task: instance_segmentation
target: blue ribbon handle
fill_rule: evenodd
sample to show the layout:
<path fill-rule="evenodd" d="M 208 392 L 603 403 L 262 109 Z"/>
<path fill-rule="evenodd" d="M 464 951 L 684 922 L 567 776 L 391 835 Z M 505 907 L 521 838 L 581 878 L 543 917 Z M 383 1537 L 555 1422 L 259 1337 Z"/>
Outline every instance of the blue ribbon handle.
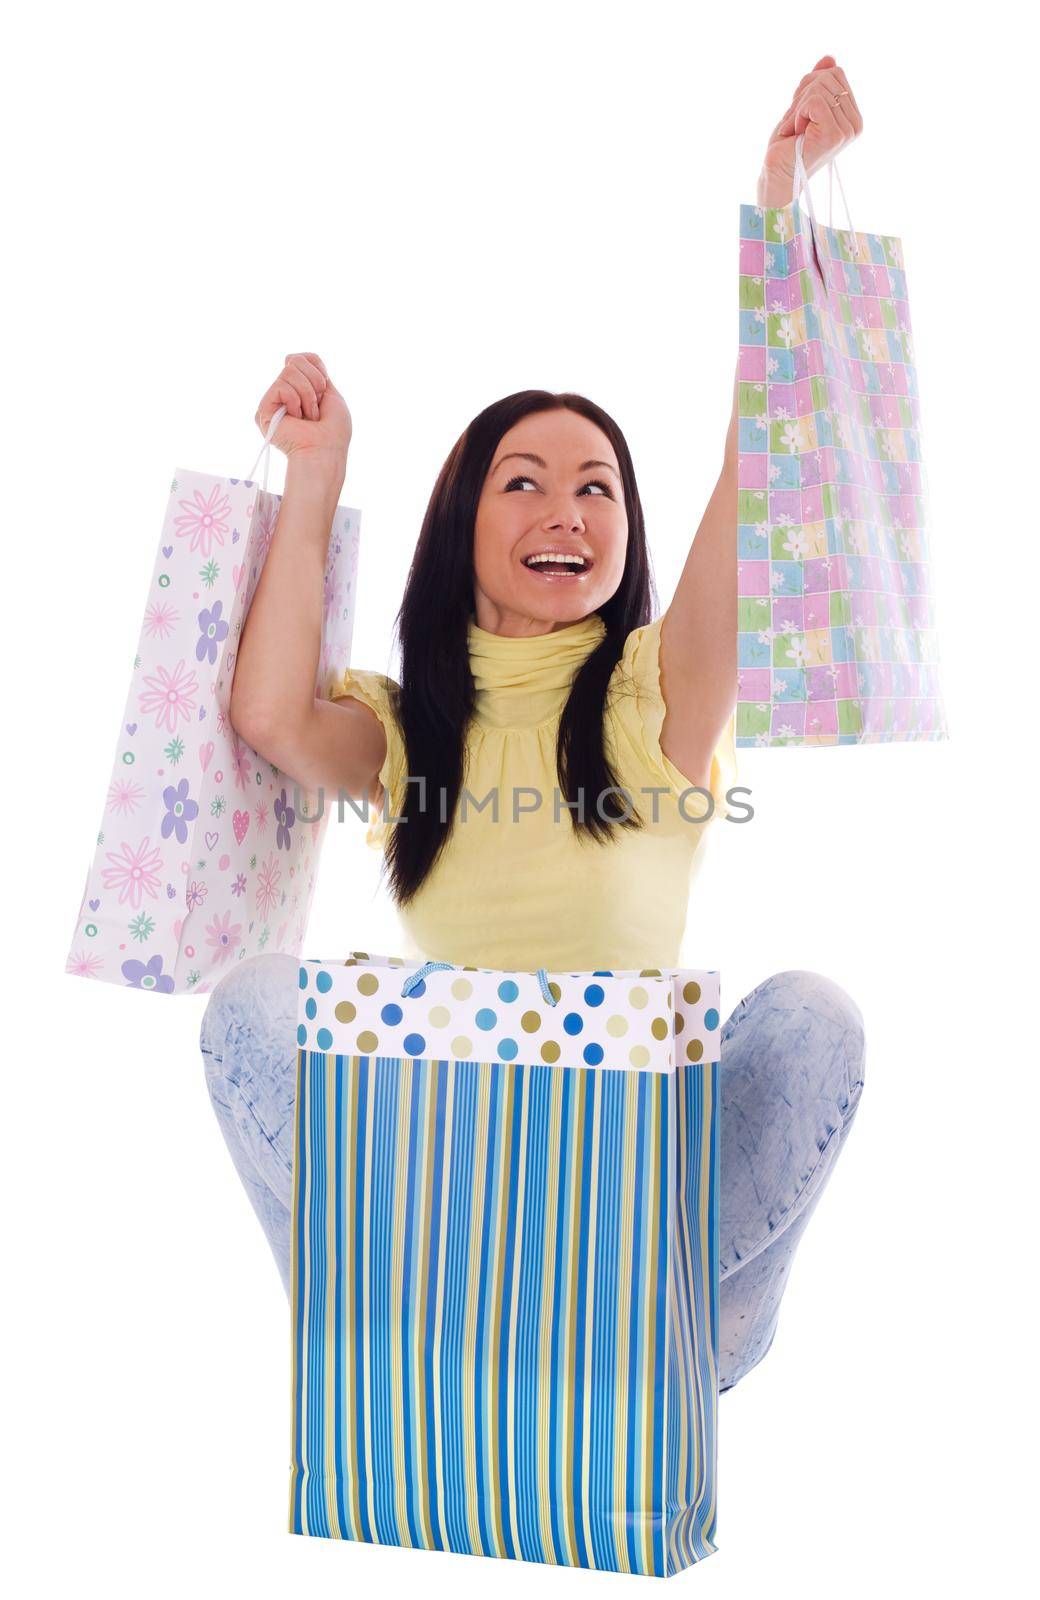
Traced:
<path fill-rule="evenodd" d="M 401 990 L 401 997 L 409 996 L 431 971 L 438 970 L 453 970 L 454 963 L 429 960 L 406 977 Z M 559 1002 L 551 990 L 546 969 L 538 968 L 537 974 L 543 998 L 547 1004 L 554 1006 Z"/>

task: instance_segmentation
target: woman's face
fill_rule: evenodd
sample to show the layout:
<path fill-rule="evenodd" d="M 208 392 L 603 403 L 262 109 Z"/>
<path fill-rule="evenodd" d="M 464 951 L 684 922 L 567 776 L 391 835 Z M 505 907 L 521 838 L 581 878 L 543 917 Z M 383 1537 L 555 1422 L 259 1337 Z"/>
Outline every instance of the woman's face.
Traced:
<path fill-rule="evenodd" d="M 487 631 L 513 636 L 545 634 L 586 617 L 609 599 L 619 585 L 625 565 L 628 527 L 618 460 L 606 435 L 583 415 L 564 409 L 529 414 L 502 436 L 485 480 L 477 510 L 474 543 L 474 602 L 476 623 Z M 563 571 L 545 560 L 529 568 L 527 558 L 553 552 L 584 556 L 585 565 L 568 565 Z"/>

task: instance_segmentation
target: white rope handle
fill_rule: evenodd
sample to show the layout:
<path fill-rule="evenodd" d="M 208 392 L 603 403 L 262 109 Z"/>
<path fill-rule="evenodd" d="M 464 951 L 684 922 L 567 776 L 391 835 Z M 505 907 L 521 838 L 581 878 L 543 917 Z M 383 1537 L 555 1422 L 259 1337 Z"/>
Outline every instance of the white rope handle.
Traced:
<path fill-rule="evenodd" d="M 247 476 L 247 481 L 254 481 L 256 470 L 262 458 L 264 463 L 262 489 L 267 491 L 271 441 L 281 420 L 286 415 L 287 407 L 283 404 L 274 413 L 268 426 L 262 446 L 253 467 Z"/>
<path fill-rule="evenodd" d="M 795 144 L 795 166 L 792 193 L 792 201 L 797 200 L 804 189 L 809 217 L 815 227 L 816 220 L 808 177 L 804 166 L 802 152 L 805 134 L 804 132 L 797 137 Z M 831 180 L 836 176 L 845 211 L 849 231 L 854 234 L 855 230 L 844 189 L 833 157 L 828 163 L 829 176 Z M 833 227 L 833 185 L 832 180 L 829 189 L 829 217 L 828 226 Z"/>

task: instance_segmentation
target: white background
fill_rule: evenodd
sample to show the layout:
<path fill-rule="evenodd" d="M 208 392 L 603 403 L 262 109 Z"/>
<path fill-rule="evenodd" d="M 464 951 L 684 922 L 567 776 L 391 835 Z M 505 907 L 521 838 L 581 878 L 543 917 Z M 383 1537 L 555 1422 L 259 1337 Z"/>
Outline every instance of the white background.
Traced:
<path fill-rule="evenodd" d="M 343 499 L 364 511 L 355 664 L 395 673 L 391 626 L 436 471 L 468 420 L 493 398 L 527 386 L 585 391 L 618 418 L 636 464 L 663 608 L 719 468 L 735 354 L 737 205 L 752 200 L 765 142 L 799 78 L 828 50 L 848 72 L 867 127 L 840 165 L 856 226 L 902 236 L 916 330 L 951 743 L 742 753 L 758 814 L 750 827 L 720 826 L 691 906 L 685 960 L 722 968 L 728 1005 L 774 969 L 814 967 L 849 988 L 868 1023 L 867 1085 L 856 1128 L 796 1259 L 773 1350 L 721 1404 L 719 1553 L 675 1585 L 730 1597 L 975 1591 L 1017 1592 L 1033 1435 L 1035 1222 L 1035 684 L 1025 665 L 1035 619 L 1036 144 L 1027 125 L 1036 47 L 1009 6 L 612 4 L 200 5 L 25 8 L 7 35 L 4 101 L 8 288 L 5 362 L 9 1001 L 6 1129 L 6 1554 L 25 1563 L 17 1593 L 59 1595 L 97 1577 L 109 1595 L 343 1596 L 398 1583 L 457 1593 L 613 1592 L 630 1579 L 289 1537 L 289 1340 L 283 1287 L 209 1108 L 197 1042 L 204 1000 L 163 1001 L 65 975 L 65 960 L 102 805 L 171 469 L 246 474 L 260 444 L 252 413 L 290 350 L 317 349 L 348 399 L 356 424 Z M 360 822 L 329 829 L 307 954 L 398 950 L 398 928 Z"/>

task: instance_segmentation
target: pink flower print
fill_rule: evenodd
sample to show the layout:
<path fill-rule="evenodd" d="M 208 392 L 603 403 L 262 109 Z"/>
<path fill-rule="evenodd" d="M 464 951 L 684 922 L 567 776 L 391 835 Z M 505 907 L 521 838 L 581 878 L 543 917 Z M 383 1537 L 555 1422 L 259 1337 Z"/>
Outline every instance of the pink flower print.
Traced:
<path fill-rule="evenodd" d="M 254 812 L 256 820 L 256 828 L 257 832 L 261 832 L 265 831 L 269 815 L 268 808 L 265 802 L 259 801 L 254 808 Z"/>
<path fill-rule="evenodd" d="M 158 899 L 163 861 L 157 849 L 146 836 L 136 848 L 124 841 L 118 853 L 106 852 L 107 859 L 114 864 L 101 872 L 106 888 L 119 890 L 119 904 L 129 903 L 134 910 L 139 908 L 145 893 L 153 899 Z"/>
<path fill-rule="evenodd" d="M 160 665 L 155 676 L 146 676 L 144 682 L 149 685 L 149 690 L 139 695 L 139 707 L 142 715 L 155 714 L 155 725 L 176 732 L 179 722 L 192 720 L 196 707 L 195 695 L 198 691 L 198 681 L 193 671 L 187 671 L 183 658 L 172 671 Z"/>
<path fill-rule="evenodd" d="M 94 977 L 103 966 L 103 959 L 97 954 L 90 952 L 78 952 L 69 956 L 66 967 L 67 972 L 80 976 L 90 978 Z"/>
<path fill-rule="evenodd" d="M 231 911 L 227 910 L 222 917 L 215 916 L 213 922 L 205 931 L 216 964 L 220 965 L 230 958 L 234 951 L 241 942 L 241 924 L 231 924 Z"/>
<path fill-rule="evenodd" d="M 174 519 L 174 526 L 178 538 L 190 537 L 192 551 L 199 551 L 203 557 L 210 557 L 213 542 L 223 546 L 228 527 L 227 519 L 231 509 L 229 500 L 219 485 L 214 484 L 205 499 L 197 488 L 191 501 L 182 499 L 178 502 L 184 514 Z"/>
<path fill-rule="evenodd" d="M 176 624 L 179 620 L 179 613 L 171 606 L 164 602 L 152 602 L 145 611 L 145 632 L 151 637 L 168 638 L 173 632 Z"/>
<path fill-rule="evenodd" d="M 208 892 L 208 888 L 205 882 L 201 882 L 193 879 L 186 890 L 185 900 L 187 909 L 190 913 L 201 906 Z"/>
<path fill-rule="evenodd" d="M 235 734 L 232 739 L 231 763 L 236 787 L 246 789 L 251 777 L 253 764 L 248 753 L 248 748 Z"/>
<path fill-rule="evenodd" d="M 258 532 L 256 547 L 256 558 L 261 565 L 266 558 L 273 536 L 278 514 L 278 506 L 276 501 L 266 501 L 257 515 L 256 522 Z"/>
<path fill-rule="evenodd" d="M 263 919 L 269 917 L 278 900 L 278 886 L 281 876 L 281 869 L 276 860 L 275 855 L 271 852 L 260 868 L 257 876 L 256 903 L 258 912 Z"/>
<path fill-rule="evenodd" d="M 118 815 L 129 815 L 140 805 L 145 796 L 145 789 L 138 784 L 127 779 L 116 779 L 110 786 L 107 803 L 108 810 Z"/>

